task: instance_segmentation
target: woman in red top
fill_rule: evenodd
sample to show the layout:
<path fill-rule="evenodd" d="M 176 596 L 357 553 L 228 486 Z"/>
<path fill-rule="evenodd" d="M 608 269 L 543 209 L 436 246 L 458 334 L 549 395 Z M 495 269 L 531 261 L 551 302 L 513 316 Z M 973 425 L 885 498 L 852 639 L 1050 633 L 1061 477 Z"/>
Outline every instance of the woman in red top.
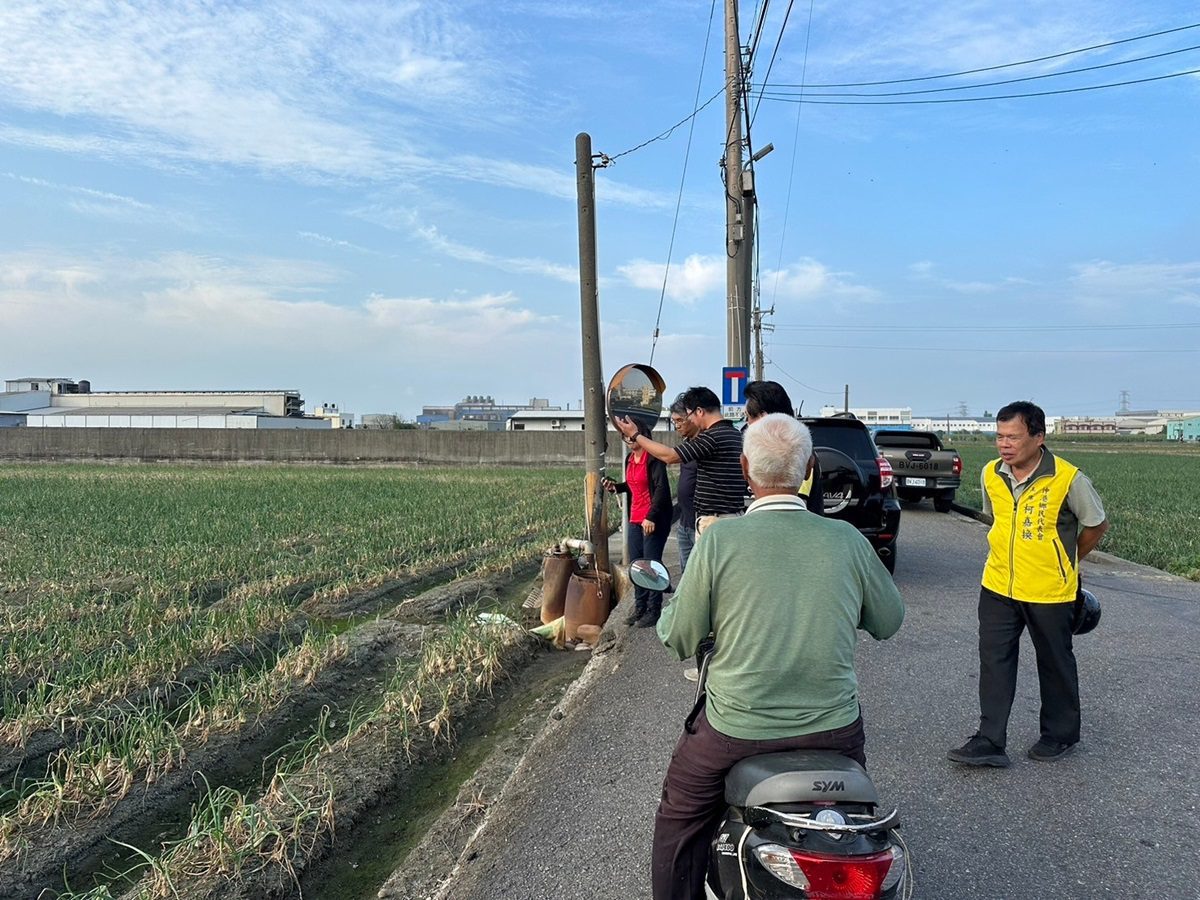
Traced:
<path fill-rule="evenodd" d="M 611 492 L 627 494 L 630 498 L 627 534 L 627 547 L 630 560 L 646 558 L 661 561 L 664 547 L 670 531 L 672 515 L 672 503 L 666 465 L 642 449 L 626 441 L 630 451 L 625 460 L 625 479 L 622 483 L 604 479 L 604 487 Z M 648 627 L 656 624 L 661 612 L 663 593 L 635 587 L 635 608 L 627 619 L 627 624 Z M 639 430 L 646 438 L 650 436 L 649 429 L 639 423 Z"/>

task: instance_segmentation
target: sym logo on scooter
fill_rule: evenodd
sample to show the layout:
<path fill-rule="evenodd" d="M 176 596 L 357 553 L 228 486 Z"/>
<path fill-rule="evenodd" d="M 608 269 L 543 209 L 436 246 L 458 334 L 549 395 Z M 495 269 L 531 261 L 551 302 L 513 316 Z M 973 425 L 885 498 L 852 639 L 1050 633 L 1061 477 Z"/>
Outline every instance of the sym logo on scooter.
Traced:
<path fill-rule="evenodd" d="M 844 781 L 827 781 L 817 780 L 813 782 L 813 791 L 824 793 L 831 792 L 845 792 L 845 786 Z"/>

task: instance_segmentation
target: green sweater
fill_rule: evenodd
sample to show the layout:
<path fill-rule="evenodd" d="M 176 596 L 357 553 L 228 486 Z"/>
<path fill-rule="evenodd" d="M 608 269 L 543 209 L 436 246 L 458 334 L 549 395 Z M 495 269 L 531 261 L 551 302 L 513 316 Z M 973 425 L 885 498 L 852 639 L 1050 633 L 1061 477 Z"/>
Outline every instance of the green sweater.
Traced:
<path fill-rule="evenodd" d="M 897 633 L 904 616 L 903 601 L 891 578 L 865 538 L 848 522 L 812 515 L 798 499 L 769 497 L 755 503 L 745 516 L 717 520 L 699 537 L 677 591 L 656 627 L 661 640 L 682 660 L 695 654 L 701 641 L 712 632 L 716 643 L 707 678 L 707 717 L 716 730 L 735 739 L 768 740 L 829 730 L 849 725 L 860 715 L 854 660 L 859 627 L 881 641 Z"/>

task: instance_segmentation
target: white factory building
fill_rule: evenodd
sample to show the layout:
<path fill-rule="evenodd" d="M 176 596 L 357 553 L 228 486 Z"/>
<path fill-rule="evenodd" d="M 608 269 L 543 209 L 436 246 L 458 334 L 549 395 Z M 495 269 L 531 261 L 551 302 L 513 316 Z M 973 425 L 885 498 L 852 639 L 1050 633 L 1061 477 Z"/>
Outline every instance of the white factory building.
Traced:
<path fill-rule="evenodd" d="M 0 396 L 0 427 L 175 428 L 326 429 L 337 426 L 337 416 L 305 416 L 300 392 L 287 390 L 245 391 L 135 391 L 93 392 L 88 381 L 54 377 L 34 378 L 7 380 Z"/>

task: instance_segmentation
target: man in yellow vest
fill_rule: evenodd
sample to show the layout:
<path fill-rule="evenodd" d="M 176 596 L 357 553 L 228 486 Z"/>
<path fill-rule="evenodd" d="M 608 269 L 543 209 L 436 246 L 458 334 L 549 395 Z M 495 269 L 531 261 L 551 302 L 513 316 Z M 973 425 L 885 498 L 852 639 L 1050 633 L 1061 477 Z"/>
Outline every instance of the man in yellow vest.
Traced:
<path fill-rule="evenodd" d="M 1036 653 L 1041 698 L 1040 739 L 1027 751 L 1030 758 L 1043 762 L 1060 758 L 1075 748 L 1080 736 L 1080 710 L 1077 668 L 1071 642 L 1080 561 L 1096 546 L 1108 528 L 1102 503 L 1089 479 L 1074 466 L 1044 448 L 1045 418 L 1043 410 L 1029 401 L 1008 404 L 997 413 L 996 442 L 1000 456 L 982 469 L 983 511 L 994 520 L 988 535 L 989 553 L 983 573 L 979 604 L 980 730 L 961 747 L 949 750 L 948 759 L 964 765 L 1006 767 L 1010 762 L 1005 750 L 1008 718 L 1015 695 L 1020 637 L 1027 627 Z"/>

